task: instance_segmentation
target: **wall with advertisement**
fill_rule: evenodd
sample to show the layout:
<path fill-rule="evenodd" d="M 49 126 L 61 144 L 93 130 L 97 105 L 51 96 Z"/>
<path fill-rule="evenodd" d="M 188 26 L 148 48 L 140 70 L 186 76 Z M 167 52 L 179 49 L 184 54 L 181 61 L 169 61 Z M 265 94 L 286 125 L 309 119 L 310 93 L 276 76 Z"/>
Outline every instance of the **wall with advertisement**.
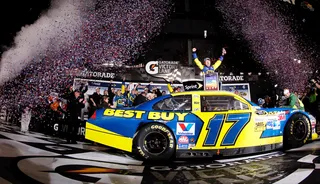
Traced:
<path fill-rule="evenodd" d="M 102 80 L 97 80 L 85 79 L 76 78 L 74 81 L 73 88 L 75 89 L 79 89 L 82 83 L 83 84 L 87 84 L 88 86 L 88 90 L 85 94 L 90 95 L 94 93 L 97 87 L 99 87 L 102 94 L 104 90 L 108 90 L 108 87 L 110 83 L 110 81 Z M 166 91 L 166 93 L 169 93 L 167 85 L 167 83 L 141 83 L 140 84 L 137 89 L 140 92 L 144 90 L 150 84 L 150 90 L 155 87 L 159 89 L 161 90 L 159 91 Z M 122 83 L 121 81 L 112 81 L 112 87 L 116 89 L 121 89 Z M 130 87 L 133 88 L 133 86 L 139 84 L 136 82 L 125 82 L 125 85 Z M 172 84 L 172 87 L 178 87 L 178 86 L 183 88 L 183 85 L 181 84 Z"/>
<path fill-rule="evenodd" d="M 250 101 L 251 101 L 250 84 L 248 83 L 233 83 L 225 84 L 225 83 L 221 85 L 221 90 L 228 91 L 239 95 Z"/>

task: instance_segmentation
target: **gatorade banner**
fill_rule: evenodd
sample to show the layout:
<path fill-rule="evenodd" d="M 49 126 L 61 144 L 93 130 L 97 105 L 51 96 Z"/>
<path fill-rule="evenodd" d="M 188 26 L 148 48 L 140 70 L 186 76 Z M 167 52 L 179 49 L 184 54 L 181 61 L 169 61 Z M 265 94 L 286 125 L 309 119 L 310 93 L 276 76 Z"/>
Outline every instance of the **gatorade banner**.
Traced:
<path fill-rule="evenodd" d="M 76 78 L 75 80 L 74 78 L 74 83 L 73 88 L 75 89 L 79 89 L 81 85 L 88 85 L 88 90 L 85 94 L 90 95 L 94 93 L 97 87 L 101 88 L 100 89 L 100 91 L 103 95 L 103 91 L 108 90 L 108 89 L 110 82 L 111 81 L 94 80 L 80 79 Z M 169 93 L 168 88 L 166 83 L 151 83 L 149 87 L 149 83 L 139 83 L 140 84 L 137 89 L 140 92 L 144 91 L 146 87 L 147 89 L 148 85 L 150 90 L 152 90 L 154 88 L 158 88 L 161 92 L 164 91 L 168 94 Z M 123 82 L 117 81 L 112 81 L 111 87 L 117 90 L 120 89 L 121 89 L 122 83 Z M 131 90 L 134 86 L 138 84 L 138 83 L 132 82 L 125 82 L 126 88 L 128 85 Z M 180 84 L 173 84 L 172 87 L 181 87 L 184 85 Z"/>

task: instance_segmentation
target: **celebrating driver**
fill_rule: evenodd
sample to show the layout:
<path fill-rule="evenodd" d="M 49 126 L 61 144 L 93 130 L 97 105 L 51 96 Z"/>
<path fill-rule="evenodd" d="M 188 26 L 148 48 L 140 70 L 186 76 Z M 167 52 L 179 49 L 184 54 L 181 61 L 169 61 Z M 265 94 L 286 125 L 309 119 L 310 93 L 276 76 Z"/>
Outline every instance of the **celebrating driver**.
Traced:
<path fill-rule="evenodd" d="M 206 73 L 208 71 L 215 71 L 221 64 L 223 60 L 225 53 L 226 55 L 226 51 L 223 47 L 222 52 L 222 54 L 218 60 L 212 65 L 211 64 L 211 59 L 209 58 L 205 58 L 204 61 L 204 65 L 202 64 L 198 58 L 196 53 L 197 49 L 195 48 L 192 49 L 193 53 L 192 56 L 193 54 L 194 61 L 198 67 L 202 70 L 202 72 Z"/>

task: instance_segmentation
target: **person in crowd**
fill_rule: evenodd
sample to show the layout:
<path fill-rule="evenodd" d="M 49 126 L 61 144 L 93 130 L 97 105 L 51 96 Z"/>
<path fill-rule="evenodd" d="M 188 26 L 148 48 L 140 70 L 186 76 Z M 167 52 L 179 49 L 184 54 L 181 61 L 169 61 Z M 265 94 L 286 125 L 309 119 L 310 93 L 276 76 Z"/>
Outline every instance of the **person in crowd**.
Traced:
<path fill-rule="evenodd" d="M 81 116 L 81 109 L 85 107 L 85 105 L 86 101 L 82 98 L 80 97 L 81 93 L 79 90 L 75 90 L 74 93 L 74 97 L 72 101 L 68 104 L 70 114 L 69 119 L 68 129 L 67 142 L 70 143 L 75 144 L 76 142 L 76 141 L 78 130 L 80 123 L 78 117 Z"/>
<path fill-rule="evenodd" d="M 284 89 L 284 94 L 287 99 L 287 102 L 284 107 L 294 108 L 295 109 L 304 110 L 304 106 L 303 104 L 294 93 L 290 93 L 289 89 Z"/>
<path fill-rule="evenodd" d="M 259 98 L 258 101 L 258 105 L 261 107 L 263 107 L 265 103 L 265 100 L 263 98 Z"/>
<path fill-rule="evenodd" d="M 80 97 L 83 98 L 84 98 L 85 93 L 88 91 L 88 83 L 81 83 L 79 90 L 80 92 Z"/>
<path fill-rule="evenodd" d="M 95 91 L 92 95 L 89 96 L 89 101 L 90 107 L 89 112 L 88 116 L 89 114 L 89 117 L 91 117 L 97 108 L 98 107 L 101 105 L 102 99 L 102 95 L 100 93 L 100 89 L 98 86 L 96 89 L 96 93 Z"/>
<path fill-rule="evenodd" d="M 125 78 L 123 78 L 123 81 L 121 86 L 121 90 L 117 90 L 116 93 L 115 97 L 114 95 L 113 103 L 112 107 L 115 108 L 122 108 L 127 106 L 127 97 L 125 83 Z"/>
<path fill-rule="evenodd" d="M 275 106 L 275 105 L 272 100 L 270 96 L 266 95 L 268 96 L 265 96 L 264 101 L 266 102 L 263 104 L 263 108 L 274 108 Z"/>
<path fill-rule="evenodd" d="M 69 86 L 68 86 L 62 96 L 62 98 L 66 99 L 69 103 L 73 98 L 74 97 L 73 93 L 74 91 L 73 90 L 73 86 L 71 85 Z"/>
<path fill-rule="evenodd" d="M 162 95 L 166 95 L 168 93 L 166 91 L 162 91 Z"/>
<path fill-rule="evenodd" d="M 103 101 L 99 108 L 111 108 L 111 104 L 109 102 L 109 97 L 105 95 L 103 97 Z"/>
<path fill-rule="evenodd" d="M 23 110 L 21 118 L 21 132 L 25 133 L 29 131 L 29 127 L 32 115 L 32 106 L 30 105 L 28 106 L 26 106 Z"/>
<path fill-rule="evenodd" d="M 112 79 L 109 83 L 108 87 L 108 91 L 109 101 L 111 105 L 113 105 L 113 101 L 115 94 L 115 89 L 111 86 L 113 85 L 112 82 L 113 82 Z"/>
<path fill-rule="evenodd" d="M 127 95 L 127 100 L 128 102 L 127 103 L 129 107 L 132 107 L 135 99 L 137 96 L 138 92 L 136 89 L 137 84 L 135 87 L 135 88 L 130 91 Z"/>
<path fill-rule="evenodd" d="M 317 126 L 320 126 L 320 95 L 319 97 L 320 91 L 320 86 L 319 82 L 318 82 L 314 79 L 312 79 L 311 82 L 314 87 L 315 87 L 315 91 L 316 101 L 315 103 L 317 104 L 316 110 L 316 114 L 315 116 L 317 120 Z"/>
<path fill-rule="evenodd" d="M 222 53 L 219 59 L 212 65 L 211 60 L 210 58 L 205 58 L 204 61 L 204 65 L 202 64 L 198 58 L 197 54 L 196 53 L 197 49 L 195 48 L 192 49 L 193 55 L 192 53 L 194 60 L 195 64 L 199 67 L 200 70 L 202 70 L 202 72 L 206 73 L 208 71 L 215 71 L 221 64 L 224 58 L 225 53 L 226 55 L 226 51 L 223 47 L 222 52 Z"/>
<path fill-rule="evenodd" d="M 111 107 L 116 108 L 122 108 L 127 106 L 126 103 L 127 99 L 124 93 L 124 90 L 117 90 L 113 100 L 113 106 Z"/>
<path fill-rule="evenodd" d="M 106 88 L 103 92 L 103 96 L 108 96 L 108 90 Z"/>
<path fill-rule="evenodd" d="M 307 87 L 304 92 L 303 92 L 300 100 L 301 100 L 304 105 L 305 109 L 306 112 L 310 112 L 311 108 L 310 110 L 310 94 L 309 96 L 311 89 L 308 87 Z"/>
<path fill-rule="evenodd" d="M 133 106 L 136 106 L 141 104 L 147 101 L 146 94 L 145 92 L 140 92 L 142 93 L 138 94 L 136 98 L 134 99 Z"/>
<path fill-rule="evenodd" d="M 148 101 L 152 100 L 157 97 L 155 93 L 148 93 L 146 97 Z"/>

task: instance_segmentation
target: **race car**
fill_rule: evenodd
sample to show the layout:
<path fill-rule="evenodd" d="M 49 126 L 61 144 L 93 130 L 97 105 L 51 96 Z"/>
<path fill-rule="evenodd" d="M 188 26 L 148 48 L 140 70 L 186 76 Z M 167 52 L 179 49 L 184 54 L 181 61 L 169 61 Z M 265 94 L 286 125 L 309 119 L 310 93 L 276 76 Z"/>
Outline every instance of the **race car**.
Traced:
<path fill-rule="evenodd" d="M 293 148 L 301 146 L 308 140 L 313 140 L 319 138 L 315 130 L 316 122 L 315 118 L 306 112 L 288 108 L 274 108 L 264 109 L 240 96 L 230 92 L 222 91 L 194 91 L 175 93 L 159 97 L 132 108 L 112 109 L 101 109 L 96 111 L 86 124 L 86 139 L 111 147 L 128 152 L 133 153 L 147 160 L 165 160 L 173 158 L 186 158 L 222 156 L 229 156 L 249 154 L 268 151 L 285 147 L 288 148 Z"/>

